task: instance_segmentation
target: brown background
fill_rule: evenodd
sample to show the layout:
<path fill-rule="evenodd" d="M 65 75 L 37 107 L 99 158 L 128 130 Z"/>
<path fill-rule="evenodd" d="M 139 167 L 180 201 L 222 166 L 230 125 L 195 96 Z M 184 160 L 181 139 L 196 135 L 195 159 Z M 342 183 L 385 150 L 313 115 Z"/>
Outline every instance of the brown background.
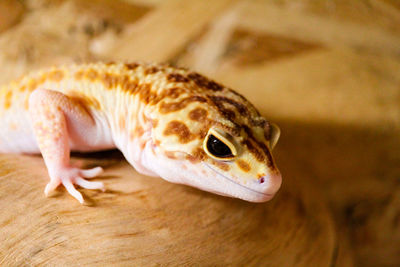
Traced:
<path fill-rule="evenodd" d="M 139 175 L 126 162 L 119 153 L 114 151 L 87 155 L 75 155 L 73 160 L 82 160 L 87 168 L 98 163 L 107 169 L 102 179 L 108 188 L 106 193 L 81 190 L 89 203 L 82 207 L 61 188 L 52 198 L 44 198 L 43 191 L 47 178 L 45 167 L 40 156 L 0 155 L 0 266 L 43 265 L 182 265 L 312 266 L 398 266 L 400 261 L 400 6 L 397 0 L 370 0 L 350 1 L 340 0 L 250 1 L 228 0 L 201 1 L 191 0 L 68 1 L 30 0 L 0 0 L 0 85 L 37 68 L 60 64 L 103 60 L 146 61 L 167 62 L 197 70 L 235 89 L 252 101 L 265 117 L 281 125 L 282 135 L 274 154 L 284 178 L 283 188 L 273 201 L 262 204 L 254 204 L 213 195 L 190 188 Z"/>

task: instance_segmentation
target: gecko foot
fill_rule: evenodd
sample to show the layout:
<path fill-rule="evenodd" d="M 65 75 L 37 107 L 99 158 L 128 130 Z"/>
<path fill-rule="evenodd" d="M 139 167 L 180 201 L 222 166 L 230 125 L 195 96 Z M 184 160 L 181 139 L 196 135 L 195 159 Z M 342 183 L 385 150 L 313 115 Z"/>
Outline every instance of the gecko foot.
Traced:
<path fill-rule="evenodd" d="M 104 193 L 105 189 L 103 182 L 91 182 L 84 179 L 85 178 L 93 178 L 101 174 L 104 170 L 100 167 L 96 167 L 92 169 L 84 170 L 78 168 L 72 167 L 66 167 L 50 175 L 51 181 L 47 184 L 44 192 L 46 196 L 52 191 L 56 189 L 62 183 L 67 190 L 67 191 L 83 205 L 84 200 L 81 193 L 75 188 L 74 184 L 87 189 L 101 189 Z"/>

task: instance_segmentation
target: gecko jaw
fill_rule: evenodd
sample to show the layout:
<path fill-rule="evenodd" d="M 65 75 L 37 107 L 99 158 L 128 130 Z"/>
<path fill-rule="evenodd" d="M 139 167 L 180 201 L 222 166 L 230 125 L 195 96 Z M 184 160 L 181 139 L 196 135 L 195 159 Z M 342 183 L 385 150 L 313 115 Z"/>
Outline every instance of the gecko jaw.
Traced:
<path fill-rule="evenodd" d="M 276 193 L 270 194 L 261 192 L 245 186 L 237 182 L 223 174 L 217 171 L 211 166 L 208 164 L 204 162 L 203 163 L 204 165 L 210 169 L 215 173 L 226 180 L 232 183 L 241 187 L 242 188 L 257 194 L 261 195 L 263 200 L 261 201 L 251 201 L 254 202 L 264 202 L 269 200 L 272 199 L 275 194 Z M 238 196 L 239 198 L 241 197 L 239 196 Z"/>

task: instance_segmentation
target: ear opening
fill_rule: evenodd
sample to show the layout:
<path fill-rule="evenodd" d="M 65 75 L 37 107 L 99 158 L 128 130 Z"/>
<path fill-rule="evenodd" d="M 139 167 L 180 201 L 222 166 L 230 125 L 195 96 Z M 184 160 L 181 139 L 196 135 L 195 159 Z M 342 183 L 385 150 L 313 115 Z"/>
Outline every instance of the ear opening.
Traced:
<path fill-rule="evenodd" d="M 270 133 L 269 134 L 270 138 L 269 143 L 270 141 L 270 145 L 271 151 L 274 148 L 278 141 L 280 137 L 280 132 L 281 134 L 280 128 L 274 123 L 270 123 L 270 125 L 269 129 Z"/>

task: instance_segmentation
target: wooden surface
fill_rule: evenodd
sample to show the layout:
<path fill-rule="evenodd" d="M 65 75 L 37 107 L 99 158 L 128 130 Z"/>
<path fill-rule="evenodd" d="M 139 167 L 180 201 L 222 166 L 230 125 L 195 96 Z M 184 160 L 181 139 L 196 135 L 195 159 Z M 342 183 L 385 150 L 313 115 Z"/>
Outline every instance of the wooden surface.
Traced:
<path fill-rule="evenodd" d="M 235 1 L 231 0 L 207 1 L 191 1 L 169 0 L 153 11 L 149 13 L 146 17 L 128 28 L 123 36 L 105 52 L 106 58 L 125 60 L 149 60 L 159 62 L 163 62 L 169 60 L 182 50 L 190 39 L 194 37 L 209 24 L 211 20 Z"/>
<path fill-rule="evenodd" d="M 4 31 L 5 30 L 18 22 L 21 18 L 24 12 L 24 8 L 22 4 L 19 2 L 15 0 L 4 0 L 0 2 L 0 32 Z"/>
<path fill-rule="evenodd" d="M 40 157 L 2 156 L 0 160 L 2 164 L 0 207 L 2 214 L 0 222 L 1 231 L 0 256 L 2 266 L 20 266 L 28 263 L 34 265 L 54 265 L 73 266 L 79 263 L 84 266 L 125 265 L 185 265 L 189 264 L 258 266 L 262 265 L 287 266 L 300 265 L 328 266 L 333 256 L 335 243 L 332 222 L 324 205 L 314 200 L 310 192 L 287 186 L 274 201 L 267 204 L 255 204 L 233 199 L 220 197 L 184 186 L 174 185 L 159 179 L 144 177 L 138 174 L 117 154 L 98 154 L 99 160 L 86 160 L 92 163 L 97 162 L 106 167 L 107 171 L 104 180 L 109 190 L 105 193 L 81 190 L 89 201 L 89 206 L 82 206 L 66 194 L 65 190 L 61 190 L 52 198 L 43 198 L 43 190 L 47 177 L 44 165 Z M 283 258 L 282 252 L 287 253 Z"/>
<path fill-rule="evenodd" d="M 285 1 L 211 1 L 155 1 L 127 0 L 110 4 L 105 0 L 87 1 L 42 1 L 28 0 L 23 3 L 29 11 L 21 18 L 17 14 L 8 21 L 20 21 L 7 24 L 0 36 L 0 83 L 5 82 L 30 70 L 55 64 L 118 59 L 138 59 L 164 61 L 198 70 L 234 88 L 251 100 L 263 114 L 281 126 L 282 136 L 274 153 L 284 179 L 282 189 L 273 201 L 261 205 L 217 196 L 187 187 L 140 175 L 116 151 L 73 156 L 89 167 L 98 164 L 107 170 L 98 180 L 104 181 L 109 191 L 105 193 L 82 190 L 89 204 L 82 207 L 61 189 L 49 199 L 42 195 L 48 177 L 40 156 L 0 155 L 0 266 L 109 265 L 126 266 L 139 265 L 330 266 L 398 266 L 400 262 L 400 153 L 400 49 L 400 7 L 395 0 L 343 1 Z"/>

